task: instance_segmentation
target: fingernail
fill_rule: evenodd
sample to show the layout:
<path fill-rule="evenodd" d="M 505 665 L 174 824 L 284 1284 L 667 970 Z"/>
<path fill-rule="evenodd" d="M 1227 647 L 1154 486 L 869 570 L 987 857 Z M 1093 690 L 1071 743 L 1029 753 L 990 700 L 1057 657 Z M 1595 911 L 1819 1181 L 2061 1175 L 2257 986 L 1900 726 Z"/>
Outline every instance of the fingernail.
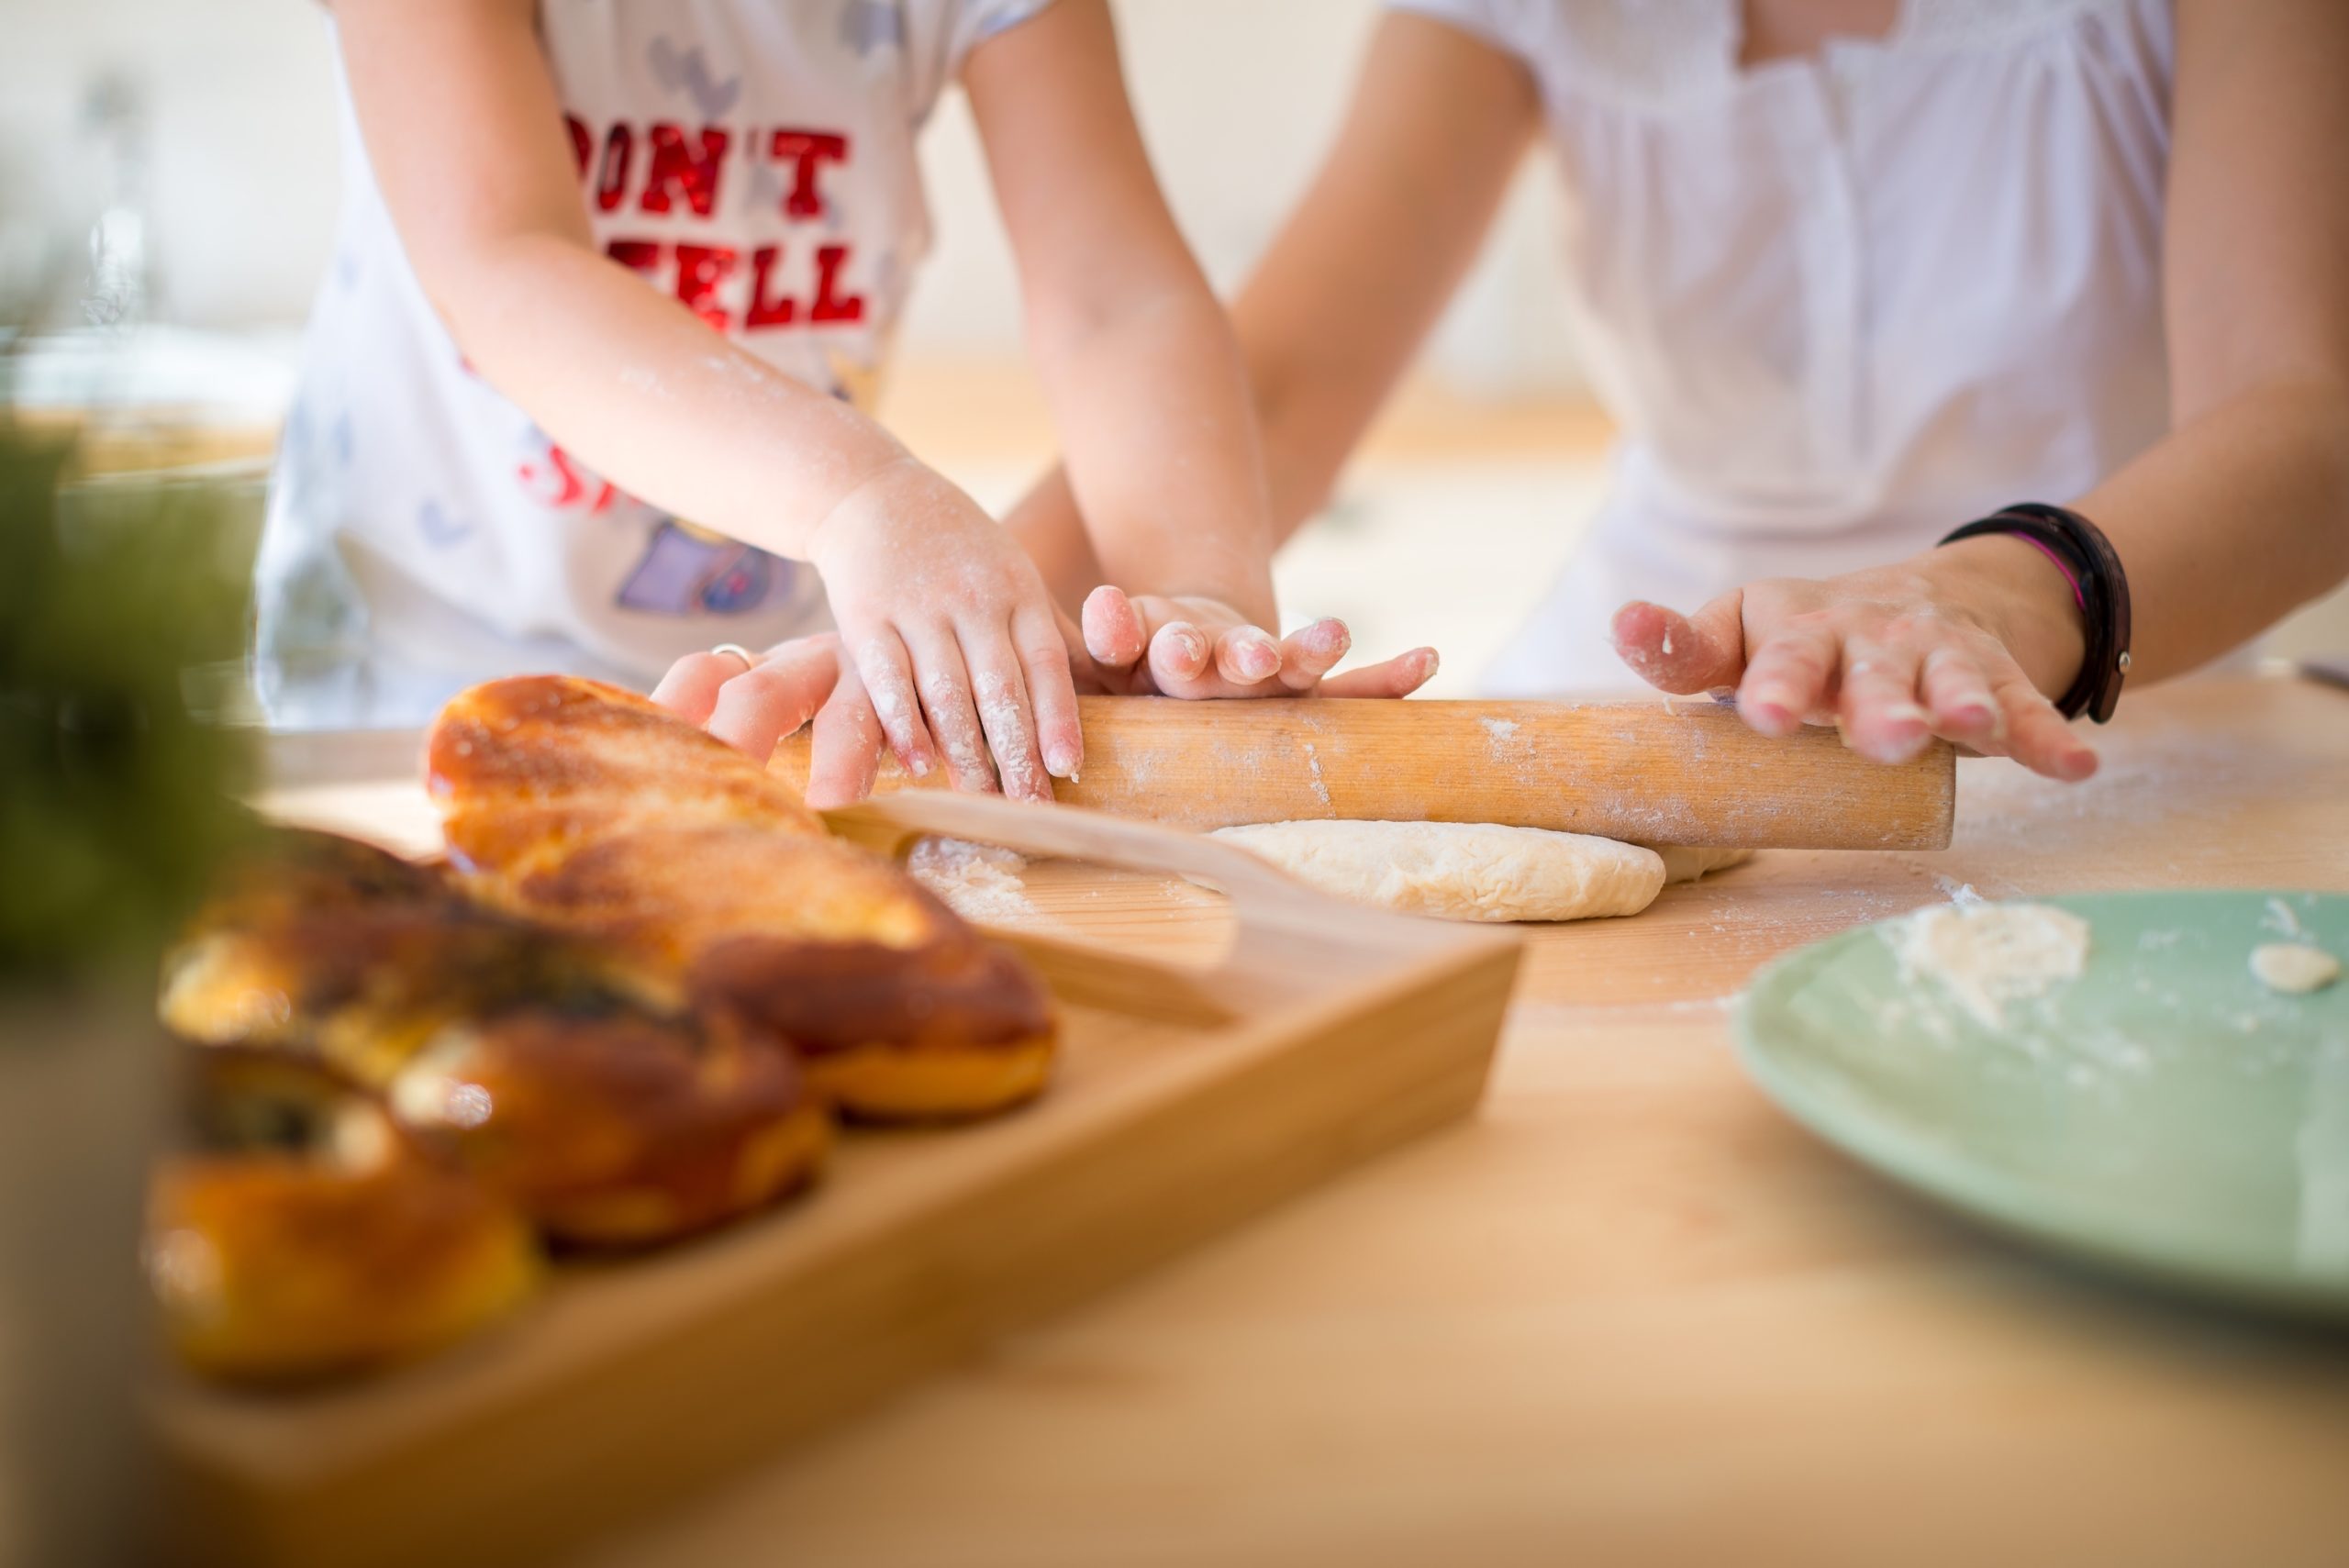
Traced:
<path fill-rule="evenodd" d="M 930 765 L 926 759 L 917 756 L 910 761 L 909 771 L 915 778 L 926 777 L 930 770 Z"/>
<path fill-rule="evenodd" d="M 1074 749 L 1062 745 L 1048 750 L 1045 760 L 1048 772 L 1054 776 L 1074 782 L 1079 760 Z"/>

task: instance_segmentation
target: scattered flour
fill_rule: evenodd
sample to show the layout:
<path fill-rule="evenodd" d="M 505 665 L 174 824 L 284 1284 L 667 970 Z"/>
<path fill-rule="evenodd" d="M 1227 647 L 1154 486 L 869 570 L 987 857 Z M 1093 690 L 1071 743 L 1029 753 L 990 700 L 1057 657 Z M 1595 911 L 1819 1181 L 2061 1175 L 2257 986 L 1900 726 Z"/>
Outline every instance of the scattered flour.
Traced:
<path fill-rule="evenodd" d="M 1008 849 L 950 839 L 930 839 L 918 844 L 907 865 L 914 878 L 960 916 L 977 924 L 1014 922 L 1038 913 L 1025 895 L 1024 857 Z"/>
<path fill-rule="evenodd" d="M 2297 940 L 2304 938 L 2307 934 L 2292 907 L 2280 897 L 2270 896 L 2266 901 L 2267 914 L 2261 923 L 2264 928 L 2275 930 L 2286 937 Z"/>
<path fill-rule="evenodd" d="M 1311 789 L 1323 806 L 1334 809 L 1330 794 L 1326 784 L 1314 743 L 1305 742 L 1304 748 L 1308 766 Z"/>
<path fill-rule="evenodd" d="M 1925 907 L 1889 932 L 1904 983 L 1936 982 L 1987 1028 L 2002 1029 L 2009 1003 L 2039 997 L 2058 984 L 2076 979 L 2083 973 L 2089 947 L 2090 926 L 2079 917 L 2048 906 L 2022 903 L 1987 904 L 1978 901 Z"/>
<path fill-rule="evenodd" d="M 1957 882 L 1944 875 L 1936 875 L 1934 881 L 1953 905 L 1960 908 L 1971 908 L 1983 906 L 1987 901 L 1971 884 Z"/>

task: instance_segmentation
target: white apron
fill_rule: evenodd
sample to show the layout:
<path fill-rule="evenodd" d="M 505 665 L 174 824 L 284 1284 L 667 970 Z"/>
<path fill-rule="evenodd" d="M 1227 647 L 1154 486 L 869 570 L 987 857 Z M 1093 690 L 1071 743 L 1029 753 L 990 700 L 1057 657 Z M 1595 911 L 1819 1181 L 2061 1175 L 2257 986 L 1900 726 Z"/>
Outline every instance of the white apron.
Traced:
<path fill-rule="evenodd" d="M 1593 386 L 1621 428 L 1611 485 L 1587 541 L 1486 677 L 1500 695 L 1640 685 L 1611 651 L 1607 628 L 1616 608 L 1637 597 L 1687 611 L 1740 583 L 1771 575 L 1821 576 L 1900 558 L 2002 503 L 2075 498 L 2160 437 L 2169 420 L 2159 262 L 2174 39 L 2169 0 L 1910 0 L 1892 36 L 1740 71 L 1738 0 L 1393 0 L 1456 26 L 1525 61 L 1536 81 L 1566 190 L 1566 283 Z"/>

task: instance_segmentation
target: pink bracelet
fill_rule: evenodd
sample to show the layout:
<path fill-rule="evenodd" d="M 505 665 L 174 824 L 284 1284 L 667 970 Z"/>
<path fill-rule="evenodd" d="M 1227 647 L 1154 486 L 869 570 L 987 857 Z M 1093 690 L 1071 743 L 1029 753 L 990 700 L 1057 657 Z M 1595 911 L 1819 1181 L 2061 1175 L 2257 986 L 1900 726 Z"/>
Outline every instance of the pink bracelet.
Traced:
<path fill-rule="evenodd" d="M 2018 532 L 2007 536 L 2026 543 L 2039 551 L 2056 566 L 2070 586 L 2075 597 L 2076 606 L 2086 612 L 2086 599 L 2079 582 L 2073 569 L 2056 551 L 2038 539 L 2025 534 Z"/>

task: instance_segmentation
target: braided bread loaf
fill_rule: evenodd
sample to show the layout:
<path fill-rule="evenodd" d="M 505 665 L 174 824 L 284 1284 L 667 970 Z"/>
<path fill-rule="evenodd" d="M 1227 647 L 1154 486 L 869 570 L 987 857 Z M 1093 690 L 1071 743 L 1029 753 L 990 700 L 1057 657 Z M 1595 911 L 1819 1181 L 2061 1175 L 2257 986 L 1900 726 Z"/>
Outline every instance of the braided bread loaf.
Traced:
<path fill-rule="evenodd" d="M 1045 991 L 1019 960 L 991 945 L 896 867 L 826 834 L 818 817 L 754 762 L 646 699 L 587 679 L 535 675 L 492 682 L 462 693 L 444 708 L 427 739 L 427 778 L 456 866 L 476 896 L 612 945 L 793 1044 L 817 1090 L 849 1115 L 889 1120 L 969 1117 L 1031 1097 L 1048 1079 L 1057 1029 Z"/>

